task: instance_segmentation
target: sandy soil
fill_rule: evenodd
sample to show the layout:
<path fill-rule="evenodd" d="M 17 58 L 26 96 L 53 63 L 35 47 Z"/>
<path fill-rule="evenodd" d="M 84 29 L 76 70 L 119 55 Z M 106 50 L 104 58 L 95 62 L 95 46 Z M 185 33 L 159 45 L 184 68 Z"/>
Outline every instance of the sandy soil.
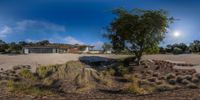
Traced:
<path fill-rule="evenodd" d="M 119 58 L 128 57 L 124 55 L 97 55 L 81 54 L 30 54 L 26 55 L 0 55 L 0 68 L 3 68 L 5 70 L 9 69 L 16 65 L 31 65 L 32 67 L 33 72 L 36 68 L 37 67 L 41 65 L 45 65 L 58 64 L 62 64 L 68 61 L 75 60 L 79 60 L 80 57 L 91 56 L 96 56 L 110 58 Z"/>
<path fill-rule="evenodd" d="M 159 54 L 157 55 L 147 55 L 143 56 L 143 59 L 148 59 L 163 60 L 168 60 L 182 62 L 194 64 L 200 64 L 200 55 L 193 54 L 189 54 L 175 55 L 167 55 Z"/>
<path fill-rule="evenodd" d="M 31 65 L 33 70 L 35 70 L 35 68 L 41 65 L 42 65 L 61 64 L 71 60 L 77 60 L 81 57 L 86 56 L 97 56 L 109 58 L 119 58 L 128 57 L 125 55 L 98 55 L 80 54 L 29 54 L 27 55 L 0 55 L 0 68 L 9 69 L 16 65 Z M 200 64 L 200 55 L 188 54 L 184 55 L 147 55 L 143 56 L 143 59 L 149 59 L 166 60 L 179 61 L 183 61 L 187 63 L 198 64 Z"/>

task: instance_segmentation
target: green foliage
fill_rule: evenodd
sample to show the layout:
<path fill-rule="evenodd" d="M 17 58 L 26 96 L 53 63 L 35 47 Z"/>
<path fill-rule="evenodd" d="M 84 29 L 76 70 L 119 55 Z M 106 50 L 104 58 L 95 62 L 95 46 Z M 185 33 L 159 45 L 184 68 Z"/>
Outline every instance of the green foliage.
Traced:
<path fill-rule="evenodd" d="M 158 54 L 160 49 L 159 48 L 157 45 L 154 46 L 150 48 L 147 48 L 145 51 L 146 54 Z"/>
<path fill-rule="evenodd" d="M 31 71 L 26 69 L 22 69 L 19 73 L 20 76 L 26 79 L 35 80 L 37 79 Z"/>
<path fill-rule="evenodd" d="M 119 52 L 126 49 L 135 54 L 136 58 L 137 56 L 138 63 L 139 65 L 139 62 L 143 53 L 144 52 L 150 48 L 155 47 L 159 45 L 160 41 L 162 41 L 164 37 L 167 30 L 166 30 L 169 25 L 173 20 L 173 18 L 168 18 L 167 15 L 166 11 L 162 10 L 146 10 L 136 9 L 131 11 L 127 11 L 123 9 L 117 9 L 113 11 L 117 16 L 116 18 L 111 24 L 108 30 L 109 34 L 107 34 L 107 37 L 110 39 L 113 46 L 113 49 L 117 52 Z"/>
<path fill-rule="evenodd" d="M 173 49 L 173 54 L 182 54 L 183 53 L 181 49 L 176 47 Z"/>

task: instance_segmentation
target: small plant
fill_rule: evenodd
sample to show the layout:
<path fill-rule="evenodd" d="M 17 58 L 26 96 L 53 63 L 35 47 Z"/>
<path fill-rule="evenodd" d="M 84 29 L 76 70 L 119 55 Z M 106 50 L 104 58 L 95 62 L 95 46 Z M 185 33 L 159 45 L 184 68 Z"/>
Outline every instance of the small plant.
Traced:
<path fill-rule="evenodd" d="M 139 87 L 139 80 L 135 77 L 133 77 L 133 81 L 134 80 L 131 84 L 130 83 L 126 90 L 129 92 L 136 94 L 145 94 L 147 91 L 144 90 L 146 89 Z"/>
<path fill-rule="evenodd" d="M 169 85 L 165 84 L 161 85 L 160 85 L 155 88 L 155 91 L 160 92 L 168 91 L 173 89 L 173 87 Z"/>
<path fill-rule="evenodd" d="M 51 86 L 54 82 L 54 80 L 49 78 L 45 78 L 43 81 L 43 84 L 49 86 Z"/>
<path fill-rule="evenodd" d="M 158 77 L 160 75 L 158 74 L 160 73 L 157 72 L 153 73 L 152 77 L 153 76 L 154 77 Z"/>
<path fill-rule="evenodd" d="M 149 78 L 148 81 L 151 82 L 156 82 L 158 80 L 156 78 L 152 77 L 153 78 Z"/>
<path fill-rule="evenodd" d="M 184 79 L 181 83 L 185 85 L 189 84 L 190 82 L 186 79 Z"/>
<path fill-rule="evenodd" d="M 168 83 L 172 85 L 175 85 L 176 84 L 176 80 L 174 79 L 170 79 L 169 81 L 168 79 Z"/>
<path fill-rule="evenodd" d="M 30 70 L 24 69 L 22 69 L 19 73 L 20 76 L 26 79 L 35 80 L 37 79 Z"/>
<path fill-rule="evenodd" d="M 190 81 L 192 80 L 192 75 L 185 75 L 184 78 Z"/>
<path fill-rule="evenodd" d="M 176 75 L 172 73 L 170 73 L 166 75 L 166 79 L 168 80 L 173 79 L 177 76 Z"/>
<path fill-rule="evenodd" d="M 117 67 L 115 71 L 116 73 L 115 74 L 119 76 L 125 76 L 123 75 L 128 74 L 128 68 L 123 66 L 124 65 L 121 65 Z"/>
<path fill-rule="evenodd" d="M 36 69 L 36 73 L 37 73 L 39 77 L 44 78 L 48 75 L 48 71 L 46 66 L 41 66 Z"/>
<path fill-rule="evenodd" d="M 181 82 L 185 79 L 184 78 L 183 76 L 177 76 L 176 81 L 178 83 L 183 83 Z"/>
<path fill-rule="evenodd" d="M 197 85 L 193 83 L 190 83 L 185 86 L 191 89 L 195 89 L 199 87 Z"/>
<path fill-rule="evenodd" d="M 195 73 L 194 76 L 199 79 L 200 79 L 200 73 Z"/>
<path fill-rule="evenodd" d="M 199 79 L 195 77 L 194 79 L 193 77 L 191 81 L 194 83 L 198 83 L 199 81 Z"/>
<path fill-rule="evenodd" d="M 7 83 L 7 90 L 10 92 L 14 90 L 14 82 L 12 80 L 8 80 Z"/>

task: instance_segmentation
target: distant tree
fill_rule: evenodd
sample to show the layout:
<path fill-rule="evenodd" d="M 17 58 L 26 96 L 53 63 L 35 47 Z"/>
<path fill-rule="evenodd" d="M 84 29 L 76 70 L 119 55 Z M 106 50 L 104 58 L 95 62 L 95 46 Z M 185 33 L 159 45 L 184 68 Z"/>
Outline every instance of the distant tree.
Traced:
<path fill-rule="evenodd" d="M 8 49 L 9 48 L 8 44 L 5 44 L 7 43 L 2 40 L 0 40 L 0 52 L 5 52 L 7 48 Z"/>
<path fill-rule="evenodd" d="M 127 11 L 123 9 L 117 9 L 113 11 L 117 16 L 108 29 L 108 33 L 107 36 L 111 41 L 114 50 L 118 52 L 125 49 L 130 50 L 128 51 L 132 53 L 136 56 L 137 64 L 139 64 L 141 57 L 145 51 L 151 48 L 159 45 L 160 41 L 162 41 L 164 37 L 167 30 L 166 30 L 170 23 L 174 21 L 173 20 L 172 16 L 170 19 L 167 15 L 167 12 L 163 10 L 145 10 L 135 9 L 131 11 Z"/>
<path fill-rule="evenodd" d="M 24 46 L 28 45 L 29 44 L 25 41 L 19 41 L 18 44 L 23 47 Z"/>
<path fill-rule="evenodd" d="M 200 41 L 198 40 L 194 40 L 193 43 L 191 43 L 189 47 L 190 51 L 195 53 L 200 52 Z"/>
<path fill-rule="evenodd" d="M 145 53 L 148 54 L 158 54 L 159 53 L 159 49 L 160 49 L 156 44 L 154 47 L 148 48 L 145 50 Z"/>
<path fill-rule="evenodd" d="M 166 54 L 166 49 L 162 47 L 159 47 L 159 53 L 162 54 Z"/>
<path fill-rule="evenodd" d="M 104 43 L 102 47 L 104 52 L 106 51 L 110 51 L 112 48 L 112 44 L 106 43 Z"/>
<path fill-rule="evenodd" d="M 51 43 L 47 40 L 42 40 L 44 41 L 40 41 L 35 44 L 43 46 L 45 45 L 49 45 Z"/>

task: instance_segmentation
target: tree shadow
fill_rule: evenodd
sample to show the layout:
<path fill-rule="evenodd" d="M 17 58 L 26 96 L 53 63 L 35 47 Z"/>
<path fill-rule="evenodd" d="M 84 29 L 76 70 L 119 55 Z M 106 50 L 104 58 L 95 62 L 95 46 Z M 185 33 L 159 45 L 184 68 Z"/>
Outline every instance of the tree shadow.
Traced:
<path fill-rule="evenodd" d="M 107 66 L 112 66 L 118 61 L 115 59 L 113 59 L 105 57 L 93 56 L 81 56 L 83 57 L 79 57 L 79 61 L 80 61 L 85 64 L 90 66 L 91 67 L 97 69 L 101 69 L 109 67 Z"/>

